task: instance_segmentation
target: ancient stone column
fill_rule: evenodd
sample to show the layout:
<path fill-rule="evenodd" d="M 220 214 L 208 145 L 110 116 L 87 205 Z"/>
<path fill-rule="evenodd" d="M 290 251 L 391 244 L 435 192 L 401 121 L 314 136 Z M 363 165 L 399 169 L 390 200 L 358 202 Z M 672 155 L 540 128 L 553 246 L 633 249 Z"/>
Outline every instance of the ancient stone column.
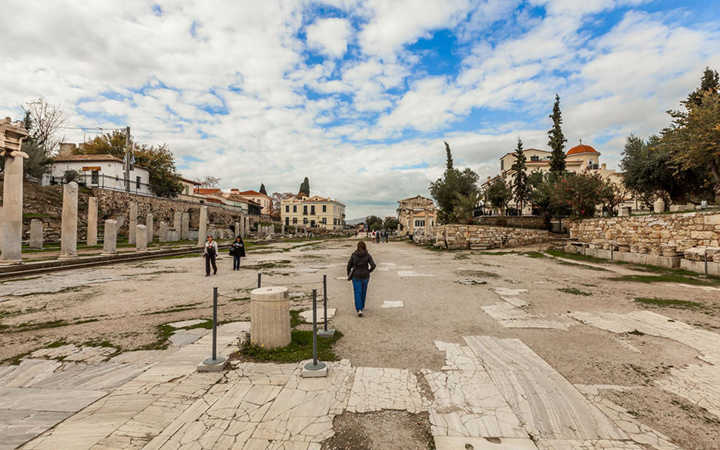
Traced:
<path fill-rule="evenodd" d="M 274 348 L 287 346 L 291 341 L 288 289 L 284 287 L 267 287 L 253 290 L 251 294 L 250 314 L 251 318 L 251 343 L 266 348 Z"/>
<path fill-rule="evenodd" d="M 61 237 L 61 249 L 59 259 L 77 257 L 77 234 L 78 212 L 78 186 L 76 182 L 71 182 L 63 186 L 63 205 L 62 214 Z"/>
<path fill-rule="evenodd" d="M 179 211 L 175 211 L 174 214 L 173 223 L 173 227 L 176 233 L 177 238 L 172 240 L 180 240 L 181 222 L 182 213 Z"/>
<path fill-rule="evenodd" d="M 181 220 L 180 239 L 183 240 L 188 240 L 189 238 L 190 225 L 189 227 L 190 220 L 190 217 L 189 212 L 183 212 L 181 216 Z"/>
<path fill-rule="evenodd" d="M 285 226 L 284 222 L 281 226 L 281 234 L 284 235 L 285 235 Z"/>
<path fill-rule="evenodd" d="M 245 216 L 244 222 L 245 222 L 243 229 L 243 238 L 247 236 L 249 234 L 250 226 L 250 221 L 248 216 Z"/>
<path fill-rule="evenodd" d="M 138 215 L 137 208 L 137 202 L 129 202 L 129 206 L 128 237 L 128 244 L 136 244 L 136 238 L 137 216 Z"/>
<path fill-rule="evenodd" d="M 662 198 L 658 198 L 654 203 L 653 205 L 654 213 L 661 213 L 665 211 L 665 202 Z"/>
<path fill-rule="evenodd" d="M 159 234 L 158 232 L 160 242 L 167 242 L 168 240 L 168 225 L 165 221 L 161 221 L 159 225 Z"/>
<path fill-rule="evenodd" d="M 118 224 L 116 220 L 109 219 L 105 221 L 103 239 L 103 255 L 113 255 L 117 253 L 116 246 L 117 238 Z"/>
<path fill-rule="evenodd" d="M 88 201 L 87 224 L 87 242 L 86 240 L 88 246 L 93 246 L 97 245 L 97 225 L 98 215 L 97 198 L 93 197 L 89 197 Z"/>
<path fill-rule="evenodd" d="M 30 226 L 30 231 L 29 248 L 42 249 L 43 245 L 43 222 L 38 219 L 32 219 Z"/>
<path fill-rule="evenodd" d="M 201 206 L 200 211 L 198 231 L 198 246 L 203 246 L 207 236 L 208 212 L 207 206 Z"/>
<path fill-rule="evenodd" d="M 0 250 L 2 253 L 0 259 L 4 261 L 12 261 L 17 262 L 21 261 L 22 229 L 23 223 L 22 219 L 23 209 L 23 156 L 17 156 L 15 157 L 5 157 L 3 192 L 3 207 L 0 213 Z"/>
<path fill-rule="evenodd" d="M 153 242 L 154 234 L 154 218 L 152 213 L 148 213 L 146 217 L 146 232 L 147 234 L 146 241 L 148 245 L 152 243 Z"/>
<path fill-rule="evenodd" d="M 240 236 L 240 226 L 239 222 L 235 222 L 234 225 L 234 238 L 237 238 L 235 237 Z"/>
<path fill-rule="evenodd" d="M 142 252 L 147 251 L 147 229 L 145 225 L 136 225 L 136 242 L 135 247 L 137 252 Z"/>

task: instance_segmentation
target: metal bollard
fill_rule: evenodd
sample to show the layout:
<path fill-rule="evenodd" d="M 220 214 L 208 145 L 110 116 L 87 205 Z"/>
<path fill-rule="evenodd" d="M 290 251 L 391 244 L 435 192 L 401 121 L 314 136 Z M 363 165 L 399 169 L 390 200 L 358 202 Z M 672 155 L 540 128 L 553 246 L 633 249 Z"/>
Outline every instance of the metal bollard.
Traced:
<path fill-rule="evenodd" d="M 305 365 L 301 376 L 306 377 L 312 377 L 327 376 L 327 366 L 325 363 L 318 361 L 317 342 L 317 290 L 313 289 L 312 293 L 313 297 L 313 360 Z"/>
<path fill-rule="evenodd" d="M 257 288 L 261 288 L 262 286 L 262 273 L 260 272 L 258 272 L 257 281 Z"/>
<path fill-rule="evenodd" d="M 226 359 L 223 357 L 217 357 L 217 317 L 218 295 L 218 287 L 213 287 L 213 317 L 212 340 L 212 357 L 205 360 L 199 370 L 203 371 L 222 370 Z"/>
<path fill-rule="evenodd" d="M 328 311 L 327 300 L 328 302 L 327 289 L 327 275 L 323 275 L 323 296 L 324 318 L 324 325 L 323 329 L 318 332 L 319 337 L 330 337 L 334 336 L 335 330 L 332 329 L 328 330 L 328 316 L 327 318 Z"/>

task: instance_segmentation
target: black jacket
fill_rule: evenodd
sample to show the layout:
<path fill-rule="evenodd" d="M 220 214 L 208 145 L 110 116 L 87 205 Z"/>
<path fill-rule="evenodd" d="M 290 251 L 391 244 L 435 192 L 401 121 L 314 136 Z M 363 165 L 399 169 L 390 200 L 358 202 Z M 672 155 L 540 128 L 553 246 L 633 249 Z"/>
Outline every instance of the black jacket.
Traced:
<path fill-rule="evenodd" d="M 230 252 L 231 255 L 235 256 L 246 257 L 244 244 L 241 240 L 241 242 L 234 242 L 231 247 Z"/>
<path fill-rule="evenodd" d="M 376 265 L 371 255 L 367 252 L 362 253 L 355 251 L 348 262 L 347 267 L 348 279 L 369 279 L 370 273 L 375 269 Z"/>

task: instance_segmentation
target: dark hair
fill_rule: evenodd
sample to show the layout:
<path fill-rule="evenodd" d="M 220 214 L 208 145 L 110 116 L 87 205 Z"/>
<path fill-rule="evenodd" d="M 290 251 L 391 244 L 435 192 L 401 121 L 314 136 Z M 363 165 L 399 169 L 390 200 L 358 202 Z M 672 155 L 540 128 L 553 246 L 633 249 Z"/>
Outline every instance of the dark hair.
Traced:
<path fill-rule="evenodd" d="M 366 253 L 367 251 L 366 245 L 364 241 L 359 241 L 357 247 L 357 251 L 361 253 Z"/>

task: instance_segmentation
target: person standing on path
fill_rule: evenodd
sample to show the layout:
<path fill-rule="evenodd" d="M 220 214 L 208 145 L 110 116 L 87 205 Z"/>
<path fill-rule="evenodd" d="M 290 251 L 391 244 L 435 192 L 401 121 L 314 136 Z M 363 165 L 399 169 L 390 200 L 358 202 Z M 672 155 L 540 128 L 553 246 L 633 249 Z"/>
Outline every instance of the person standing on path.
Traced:
<path fill-rule="evenodd" d="M 347 267 L 348 280 L 351 280 L 353 284 L 355 308 L 358 316 L 362 317 L 364 312 L 368 285 L 371 272 L 375 269 L 376 265 L 371 255 L 368 253 L 365 242 L 361 241 L 357 245 L 357 250 L 351 256 L 348 262 Z"/>
<path fill-rule="evenodd" d="M 237 236 L 235 242 L 231 245 L 230 253 L 233 257 L 233 270 L 240 270 L 240 264 L 241 258 L 246 256 L 245 250 L 244 243 L 241 236 Z"/>
<path fill-rule="evenodd" d="M 216 258 L 218 253 L 218 249 L 217 244 L 214 240 L 212 236 L 208 235 L 204 248 L 203 253 L 205 260 L 206 276 L 210 276 L 210 270 L 211 264 L 215 275 L 217 273 Z"/>

